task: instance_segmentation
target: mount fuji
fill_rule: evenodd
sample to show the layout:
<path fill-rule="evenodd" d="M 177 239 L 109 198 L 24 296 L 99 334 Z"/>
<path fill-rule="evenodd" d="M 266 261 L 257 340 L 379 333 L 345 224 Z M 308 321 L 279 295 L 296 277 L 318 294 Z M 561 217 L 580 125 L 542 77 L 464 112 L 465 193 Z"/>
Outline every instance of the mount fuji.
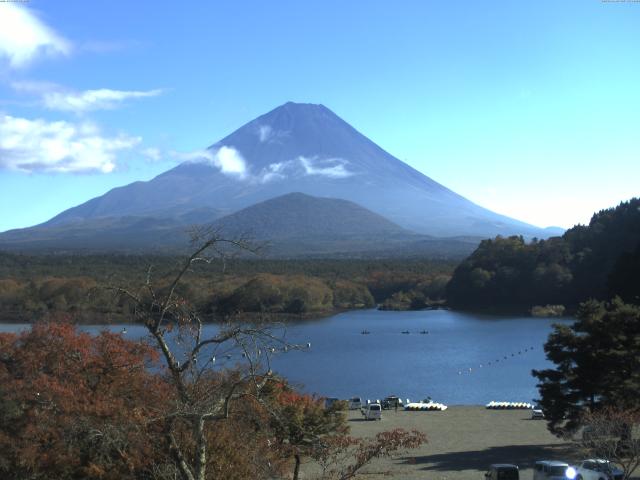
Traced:
<path fill-rule="evenodd" d="M 30 245 L 63 247 L 69 232 L 73 232 L 74 245 L 86 238 L 86 247 L 90 248 L 97 229 L 117 237 L 117 227 L 125 235 L 153 237 L 152 230 L 162 228 L 165 233 L 184 227 L 188 223 L 224 223 L 224 217 L 261 202 L 296 192 L 315 197 L 346 200 L 385 218 L 403 231 L 435 237 L 491 237 L 499 234 L 546 238 L 557 231 L 540 228 L 493 212 L 470 201 L 409 166 L 381 148 L 324 106 L 289 102 L 253 120 L 188 160 L 146 182 L 137 182 L 117 188 L 61 213 L 39 226 L 0 233 L 0 246 L 15 246 L 25 242 Z M 101 248 L 109 249 L 109 241 L 103 240 Z M 337 224 L 346 224 L 339 222 L 340 210 L 335 211 Z M 122 237 L 117 244 L 126 243 L 126 237 Z M 125 228 L 134 223 L 136 228 Z"/>

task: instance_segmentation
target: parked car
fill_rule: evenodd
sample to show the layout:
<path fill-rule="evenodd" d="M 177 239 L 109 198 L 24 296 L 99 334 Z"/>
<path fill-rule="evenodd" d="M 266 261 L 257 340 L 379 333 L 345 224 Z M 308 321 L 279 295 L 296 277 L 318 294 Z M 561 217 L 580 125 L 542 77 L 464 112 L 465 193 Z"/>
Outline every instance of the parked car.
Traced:
<path fill-rule="evenodd" d="M 509 464 L 492 464 L 489 468 L 485 475 L 486 480 L 519 480 L 519 469 L 517 465 Z"/>
<path fill-rule="evenodd" d="M 403 407 L 403 403 L 401 399 L 399 397 L 395 396 L 389 396 L 382 400 L 381 405 L 383 409 L 392 409 L 397 408 L 395 407 L 402 408 Z"/>
<path fill-rule="evenodd" d="M 575 474 L 568 463 L 560 461 L 552 461 L 544 460 L 535 462 L 533 480 L 572 480 L 575 478 Z"/>
<path fill-rule="evenodd" d="M 357 410 L 361 408 L 362 406 L 362 399 L 359 397 L 354 397 L 350 399 L 349 400 L 349 410 Z"/>
<path fill-rule="evenodd" d="M 330 408 L 331 407 L 336 403 L 340 401 L 338 398 L 332 397 L 328 397 L 324 399 L 324 404 L 326 409 Z"/>
<path fill-rule="evenodd" d="M 624 472 L 609 461 L 604 459 L 588 459 L 583 461 L 575 467 L 577 480 L 622 480 L 624 476 Z"/>
<path fill-rule="evenodd" d="M 365 420 L 382 420 L 382 408 L 380 404 L 376 403 L 372 403 L 364 406 L 361 408 L 361 412 Z"/>
<path fill-rule="evenodd" d="M 532 420 L 539 419 L 545 419 L 543 411 L 540 409 L 533 409 L 532 411 L 531 418 Z"/>

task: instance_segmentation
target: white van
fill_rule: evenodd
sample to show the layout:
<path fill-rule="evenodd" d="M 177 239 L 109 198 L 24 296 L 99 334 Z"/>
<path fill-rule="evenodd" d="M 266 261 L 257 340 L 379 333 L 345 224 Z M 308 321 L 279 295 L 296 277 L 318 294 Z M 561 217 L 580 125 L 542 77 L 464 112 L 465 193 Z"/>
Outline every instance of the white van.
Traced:
<path fill-rule="evenodd" d="M 361 409 L 362 405 L 362 401 L 360 397 L 354 397 L 348 400 L 349 407 L 349 410 L 357 410 Z"/>
<path fill-rule="evenodd" d="M 365 420 L 381 420 L 382 416 L 382 406 L 378 403 L 373 403 L 362 407 L 361 412 Z"/>

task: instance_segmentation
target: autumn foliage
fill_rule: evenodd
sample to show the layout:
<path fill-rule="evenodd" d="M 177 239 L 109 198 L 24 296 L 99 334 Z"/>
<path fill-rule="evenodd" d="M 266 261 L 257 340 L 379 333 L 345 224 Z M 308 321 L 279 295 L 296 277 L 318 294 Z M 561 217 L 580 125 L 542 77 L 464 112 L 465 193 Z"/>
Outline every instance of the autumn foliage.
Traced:
<path fill-rule="evenodd" d="M 35 324 L 31 330 L 18 334 L 0 334 L 0 470 L 2 478 L 143 478 L 153 465 L 155 446 L 148 441 L 154 434 L 155 425 L 150 421 L 157 413 L 158 406 L 169 393 L 159 375 L 150 373 L 149 368 L 157 359 L 156 351 L 144 344 L 127 341 L 117 334 L 103 332 L 96 336 L 78 332 L 75 327 L 67 323 Z"/>

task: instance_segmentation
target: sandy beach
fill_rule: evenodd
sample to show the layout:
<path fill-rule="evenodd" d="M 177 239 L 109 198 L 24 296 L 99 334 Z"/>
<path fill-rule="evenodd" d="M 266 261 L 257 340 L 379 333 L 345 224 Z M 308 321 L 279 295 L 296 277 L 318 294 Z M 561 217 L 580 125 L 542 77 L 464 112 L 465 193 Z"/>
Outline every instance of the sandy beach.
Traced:
<path fill-rule="evenodd" d="M 520 468 L 522 480 L 530 480 L 533 476 L 532 464 L 537 460 L 548 459 L 572 461 L 579 460 L 580 455 L 562 440 L 555 437 L 548 432 L 544 421 L 530 419 L 532 413 L 527 410 L 488 410 L 480 406 L 453 406 L 443 412 L 432 412 L 384 411 L 382 421 L 363 421 L 358 411 L 349 411 L 349 425 L 354 436 L 371 436 L 381 431 L 396 428 L 417 429 L 427 433 L 429 442 L 418 449 L 392 459 L 378 460 L 366 469 L 363 478 L 372 479 L 395 479 L 462 480 L 483 479 L 487 467 L 492 463 L 516 463 Z"/>

